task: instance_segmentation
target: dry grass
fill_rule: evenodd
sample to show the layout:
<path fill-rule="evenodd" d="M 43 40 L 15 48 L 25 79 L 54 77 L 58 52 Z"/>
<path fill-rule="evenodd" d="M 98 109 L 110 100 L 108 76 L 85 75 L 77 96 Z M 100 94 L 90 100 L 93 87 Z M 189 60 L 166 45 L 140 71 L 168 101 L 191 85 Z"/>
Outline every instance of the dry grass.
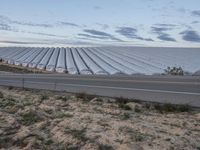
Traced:
<path fill-rule="evenodd" d="M 14 66 L 13 66 L 6 64 L 0 63 L 0 71 L 10 72 L 17 73 L 32 73 L 34 72 L 30 70 L 25 68 Z"/>
<path fill-rule="evenodd" d="M 0 71 L 6 72 L 19 73 L 44 73 L 46 72 L 41 70 L 35 69 L 33 69 L 25 67 L 13 65 L 7 64 L 3 64 L 5 63 L 0 62 Z"/>
<path fill-rule="evenodd" d="M 0 87 L 0 149 L 22 149 L 26 150 L 31 149 L 50 149 L 54 150 L 58 149 L 89 150 L 135 150 L 153 150 L 157 149 L 168 150 L 176 149 L 195 150 L 200 148 L 200 112 L 196 111 L 190 110 L 188 106 L 180 106 L 168 104 L 164 105 L 152 104 L 146 104 L 130 102 L 123 98 L 120 98 L 116 100 L 110 98 L 93 96 L 84 93 L 78 94 L 33 90 Z"/>

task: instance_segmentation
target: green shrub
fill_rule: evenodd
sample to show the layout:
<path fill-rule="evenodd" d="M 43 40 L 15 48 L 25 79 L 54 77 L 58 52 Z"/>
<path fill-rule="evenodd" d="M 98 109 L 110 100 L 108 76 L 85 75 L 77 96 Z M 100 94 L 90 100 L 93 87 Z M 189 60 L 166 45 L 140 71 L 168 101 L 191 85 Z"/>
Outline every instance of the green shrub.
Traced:
<path fill-rule="evenodd" d="M 122 108 L 125 110 L 132 110 L 132 108 L 128 105 L 124 105 Z"/>
<path fill-rule="evenodd" d="M 168 104 L 155 104 L 154 107 L 155 109 L 162 113 L 165 112 L 189 112 L 191 109 L 192 108 L 188 105 L 179 105 L 167 103 Z"/>
<path fill-rule="evenodd" d="M 84 99 L 86 97 L 86 93 L 77 93 L 76 96 L 76 98 Z"/>
<path fill-rule="evenodd" d="M 103 144 L 99 144 L 98 148 L 99 146 L 99 150 L 114 150 L 114 148 L 112 146 Z"/>
<path fill-rule="evenodd" d="M 122 97 L 118 97 L 120 98 L 116 98 L 116 102 L 120 104 L 125 104 L 129 102 L 130 100 L 126 98 Z"/>
<path fill-rule="evenodd" d="M 116 99 L 116 103 L 117 103 L 119 108 L 126 110 L 131 110 L 131 107 L 127 105 L 126 105 L 129 101 L 129 99 L 121 97 L 117 98 Z"/>
<path fill-rule="evenodd" d="M 31 111 L 27 113 L 22 115 L 21 117 L 22 117 L 21 121 L 23 125 L 28 125 L 28 126 L 39 121 L 41 121 L 41 119 L 36 112 L 32 111 Z"/>
<path fill-rule="evenodd" d="M 16 100 L 11 97 L 7 97 L 9 98 L 3 98 L 0 102 L 0 107 L 3 108 L 7 107 L 8 106 L 14 106 L 16 104 Z"/>
<path fill-rule="evenodd" d="M 150 135 L 145 133 L 141 133 L 140 131 L 135 130 L 132 128 L 125 126 L 123 126 L 119 128 L 119 132 L 122 132 L 130 136 L 130 139 L 136 142 L 141 142 L 145 140 L 147 138 L 152 136 Z"/>
<path fill-rule="evenodd" d="M 9 85 L 8 90 L 11 90 L 15 88 L 13 86 L 10 86 Z"/>
<path fill-rule="evenodd" d="M 66 134 L 70 134 L 75 138 L 79 140 L 84 142 L 88 140 L 88 139 L 85 135 L 86 129 L 85 128 L 80 130 L 67 128 L 66 127 L 65 132 Z"/>
<path fill-rule="evenodd" d="M 40 96 L 40 99 L 43 100 L 41 101 L 46 100 L 50 98 L 46 95 L 44 94 Z"/>
<path fill-rule="evenodd" d="M 4 98 L 4 94 L 0 91 L 0 98 Z"/>
<path fill-rule="evenodd" d="M 126 112 L 122 114 L 120 118 L 123 120 L 127 120 L 131 117 L 129 113 Z"/>
<path fill-rule="evenodd" d="M 57 99 L 61 100 L 66 102 L 67 101 L 67 97 L 65 96 L 58 96 Z"/>
<path fill-rule="evenodd" d="M 55 142 L 51 139 L 49 139 L 45 141 L 45 145 L 50 145 L 54 143 Z"/>
<path fill-rule="evenodd" d="M 76 98 L 82 99 L 83 101 L 88 102 L 95 98 L 96 96 L 95 95 L 91 95 L 84 93 L 77 93 L 76 96 Z"/>
<path fill-rule="evenodd" d="M 134 111 L 138 113 L 142 111 L 141 108 L 142 107 L 140 107 L 137 105 L 136 104 Z"/>
<path fill-rule="evenodd" d="M 184 71 L 183 70 L 181 67 L 167 67 L 169 68 L 165 69 L 165 73 L 171 75 L 184 75 Z"/>

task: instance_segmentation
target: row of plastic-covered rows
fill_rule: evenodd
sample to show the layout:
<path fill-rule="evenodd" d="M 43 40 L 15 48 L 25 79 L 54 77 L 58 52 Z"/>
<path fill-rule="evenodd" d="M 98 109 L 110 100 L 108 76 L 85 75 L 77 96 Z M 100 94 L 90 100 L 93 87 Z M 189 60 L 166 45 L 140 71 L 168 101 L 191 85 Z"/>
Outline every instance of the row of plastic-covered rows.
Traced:
<path fill-rule="evenodd" d="M 164 69 L 168 66 L 181 64 L 186 68 L 191 69 L 191 64 L 183 64 L 185 61 L 178 57 L 174 57 L 174 52 L 171 56 L 169 51 L 167 52 L 168 56 L 163 56 L 162 52 L 159 55 L 159 49 L 157 50 L 151 51 L 144 49 L 133 51 L 131 47 L 122 48 L 118 47 L 100 48 L 38 48 L 16 47 L 4 47 L 0 49 L 0 59 L 5 63 L 19 65 L 26 67 L 41 69 L 46 69 L 47 71 L 66 72 L 70 74 L 96 74 L 103 75 L 126 74 L 130 75 L 135 74 L 146 74 L 163 73 Z M 192 65 L 193 70 L 194 72 L 196 68 L 200 68 L 197 64 L 197 66 Z M 194 61 L 198 61 L 198 59 L 194 59 Z"/>

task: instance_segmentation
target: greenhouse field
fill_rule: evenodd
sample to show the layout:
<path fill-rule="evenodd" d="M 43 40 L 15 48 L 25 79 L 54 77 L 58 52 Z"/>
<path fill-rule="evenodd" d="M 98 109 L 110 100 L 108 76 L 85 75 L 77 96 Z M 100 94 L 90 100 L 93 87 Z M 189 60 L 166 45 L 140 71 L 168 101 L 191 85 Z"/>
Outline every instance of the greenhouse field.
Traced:
<path fill-rule="evenodd" d="M 128 75 L 141 74 L 148 75 L 159 74 L 163 74 L 168 67 L 180 67 L 189 74 L 193 74 L 196 72 L 200 71 L 200 49 L 196 48 L 181 48 L 141 47 L 95 47 L 73 48 L 58 48 L 24 47 L 0 47 L 0 58 L 3 63 L 31 68 L 35 68 L 52 72 L 66 73 L 73 74 L 81 74 L 110 75 L 124 74 Z"/>

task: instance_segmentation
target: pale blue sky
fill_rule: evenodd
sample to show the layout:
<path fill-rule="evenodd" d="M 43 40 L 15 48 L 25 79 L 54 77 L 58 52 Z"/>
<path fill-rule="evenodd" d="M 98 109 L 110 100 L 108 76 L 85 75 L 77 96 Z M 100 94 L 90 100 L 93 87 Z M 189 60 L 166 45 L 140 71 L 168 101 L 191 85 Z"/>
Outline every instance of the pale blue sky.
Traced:
<path fill-rule="evenodd" d="M 126 45 L 141 46 L 157 46 L 200 47 L 200 0 L 117 0 L 0 0 L 0 46 L 81 46 L 118 45 L 122 46 Z"/>

